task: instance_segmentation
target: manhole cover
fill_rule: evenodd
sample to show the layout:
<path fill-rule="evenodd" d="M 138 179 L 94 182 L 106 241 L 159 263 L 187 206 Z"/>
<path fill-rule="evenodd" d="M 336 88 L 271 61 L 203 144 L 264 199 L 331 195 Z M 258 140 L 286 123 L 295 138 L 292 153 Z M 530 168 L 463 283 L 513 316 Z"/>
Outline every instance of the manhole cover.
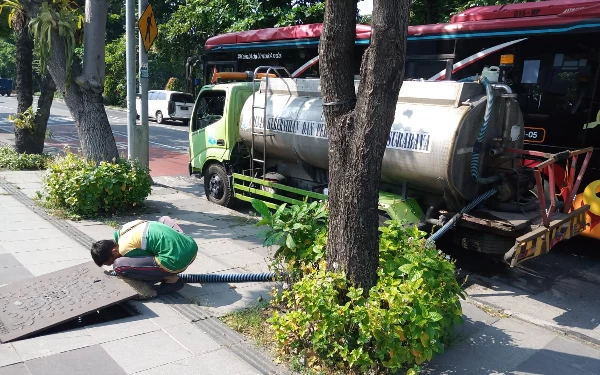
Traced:
<path fill-rule="evenodd" d="M 116 278 L 104 274 L 103 269 L 96 266 L 94 262 L 89 262 L 34 278 L 14 283 L 0 288 L 0 341 L 4 343 L 29 336 L 37 332 L 131 298 L 137 295 L 136 291 L 124 282 Z"/>

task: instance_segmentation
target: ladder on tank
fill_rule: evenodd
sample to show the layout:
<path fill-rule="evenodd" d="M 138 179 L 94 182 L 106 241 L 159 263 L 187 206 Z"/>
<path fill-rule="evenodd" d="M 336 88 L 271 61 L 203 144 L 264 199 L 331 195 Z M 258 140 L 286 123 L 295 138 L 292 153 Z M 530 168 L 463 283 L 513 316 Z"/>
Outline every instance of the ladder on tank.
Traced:
<path fill-rule="evenodd" d="M 250 173 L 252 177 L 255 177 L 255 163 L 259 163 L 262 164 L 262 177 L 266 176 L 266 154 L 267 136 L 273 136 L 273 134 L 266 135 L 268 94 L 269 90 L 269 78 L 287 78 L 292 76 L 286 68 L 278 66 L 260 66 L 254 70 L 253 79 L 252 111 L 251 126 L 251 166 Z M 258 159 L 255 155 L 255 137 L 262 136 L 263 146 L 262 159 Z M 265 79 L 264 98 L 263 105 L 257 105 L 257 95 L 260 95 L 260 84 L 264 74 Z M 256 121 L 255 111 L 263 109 L 262 123 L 260 128 L 257 126 Z M 266 73 L 258 73 L 262 70 L 266 70 Z M 281 76 L 283 72 L 287 76 Z M 260 129 L 262 131 L 256 131 Z"/>

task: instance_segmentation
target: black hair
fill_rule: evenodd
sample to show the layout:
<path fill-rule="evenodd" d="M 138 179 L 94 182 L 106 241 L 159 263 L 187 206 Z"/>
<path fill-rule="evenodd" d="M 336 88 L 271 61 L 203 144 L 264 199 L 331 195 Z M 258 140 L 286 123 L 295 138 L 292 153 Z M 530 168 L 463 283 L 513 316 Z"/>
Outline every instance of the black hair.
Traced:
<path fill-rule="evenodd" d="M 96 264 L 100 267 L 107 261 L 112 257 L 112 251 L 116 245 L 116 242 L 113 240 L 102 240 L 94 243 L 91 248 L 91 254 L 92 258 Z"/>

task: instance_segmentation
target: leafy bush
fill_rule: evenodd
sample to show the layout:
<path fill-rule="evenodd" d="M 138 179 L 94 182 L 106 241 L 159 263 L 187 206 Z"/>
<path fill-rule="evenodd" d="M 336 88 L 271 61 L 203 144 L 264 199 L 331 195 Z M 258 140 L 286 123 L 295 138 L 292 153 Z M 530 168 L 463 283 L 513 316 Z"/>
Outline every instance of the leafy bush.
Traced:
<path fill-rule="evenodd" d="M 32 154 L 18 153 L 13 147 L 5 146 L 0 148 L 0 169 L 15 170 L 41 170 L 46 169 L 49 164 L 53 159 L 51 155 L 47 154 Z"/>
<path fill-rule="evenodd" d="M 9 115 L 8 120 L 13 123 L 15 127 L 22 130 L 26 130 L 32 134 L 36 131 L 36 125 L 35 121 L 36 115 L 33 111 L 33 107 L 29 107 L 26 111 L 22 113 L 18 113 L 17 116 Z"/>
<path fill-rule="evenodd" d="M 296 282 L 276 293 L 271 302 L 276 311 L 269 320 L 274 330 L 279 348 L 283 354 L 307 356 L 307 364 L 320 364 L 364 372 L 368 370 L 387 372 L 408 369 L 408 374 L 417 374 L 421 363 L 432 358 L 437 353 L 442 353 L 455 325 L 462 322 L 462 310 L 459 299 L 464 296 L 454 274 L 454 266 L 433 246 L 426 242 L 426 233 L 396 221 L 387 222 L 388 226 L 381 228 L 378 281 L 365 298 L 362 289 L 354 287 L 342 273 L 326 271 L 326 227 L 317 228 L 327 223 L 320 215 L 327 210 L 323 204 L 315 203 L 289 208 L 281 207 L 271 216 L 258 200 L 253 203 L 263 218 L 258 225 L 271 225 L 265 242 L 279 244 L 278 261 L 296 272 Z M 295 229 L 292 217 L 300 220 Z M 289 246 L 300 243 L 307 246 Z"/>
<path fill-rule="evenodd" d="M 178 78 L 174 77 L 170 77 L 166 85 L 165 86 L 165 90 L 174 91 L 182 91 L 183 89 L 183 85 Z"/>
<path fill-rule="evenodd" d="M 279 249 L 275 252 L 271 268 L 275 271 L 289 283 L 297 282 L 303 275 L 303 271 L 306 267 L 313 266 L 325 257 L 325 248 L 327 233 L 328 218 L 326 205 L 315 202 L 308 204 L 294 205 L 287 209 L 287 204 L 282 205 L 272 214 L 265 204 L 261 201 L 256 200 L 251 203 L 262 216 L 262 220 L 257 225 L 269 225 L 269 228 L 263 234 L 265 238 L 264 246 L 271 246 L 275 244 L 280 244 Z"/>
<path fill-rule="evenodd" d="M 142 203 L 151 191 L 151 181 L 148 169 L 141 167 L 139 163 L 122 159 L 113 162 L 102 162 L 98 165 L 66 150 L 65 156 L 58 157 L 49 167 L 48 172 L 44 179 L 46 194 L 46 203 L 52 207 L 64 209 L 69 213 L 85 217 L 96 217 L 127 210 Z"/>

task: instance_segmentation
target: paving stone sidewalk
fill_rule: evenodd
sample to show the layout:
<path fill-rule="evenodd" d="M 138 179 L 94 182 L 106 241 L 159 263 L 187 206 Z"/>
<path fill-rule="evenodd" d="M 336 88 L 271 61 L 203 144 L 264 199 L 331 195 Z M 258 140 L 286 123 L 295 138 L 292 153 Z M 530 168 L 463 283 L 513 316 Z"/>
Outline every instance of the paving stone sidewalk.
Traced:
<path fill-rule="evenodd" d="M 60 375 L 81 374 L 277 374 L 290 372 L 219 321 L 217 317 L 252 305 L 262 298 L 266 299 L 273 285 L 269 283 L 188 284 L 178 294 L 148 301 L 130 301 L 126 303 L 138 311 L 139 315 L 100 324 L 0 345 L 0 374 Z M 455 339 L 449 349 L 423 368 L 425 374 L 600 374 L 600 351 L 596 347 L 572 340 L 553 332 L 510 317 L 495 317 L 464 301 L 463 306 L 465 323 L 457 330 Z M 114 229 L 100 221 L 64 221 L 47 217 L 31 200 L 40 189 L 42 172 L 0 172 L 0 286 L 90 261 L 89 244 L 94 240 L 111 238 Z M 177 220 L 184 231 L 199 243 L 199 256 L 186 272 L 193 273 L 229 273 L 262 272 L 267 270 L 266 259 L 272 250 L 263 247 L 251 218 L 241 213 L 213 205 L 195 192 L 189 194 L 166 187 L 155 185 L 145 207 L 135 215 L 117 219 L 118 225 L 139 217 L 154 220 L 166 214 Z"/>

